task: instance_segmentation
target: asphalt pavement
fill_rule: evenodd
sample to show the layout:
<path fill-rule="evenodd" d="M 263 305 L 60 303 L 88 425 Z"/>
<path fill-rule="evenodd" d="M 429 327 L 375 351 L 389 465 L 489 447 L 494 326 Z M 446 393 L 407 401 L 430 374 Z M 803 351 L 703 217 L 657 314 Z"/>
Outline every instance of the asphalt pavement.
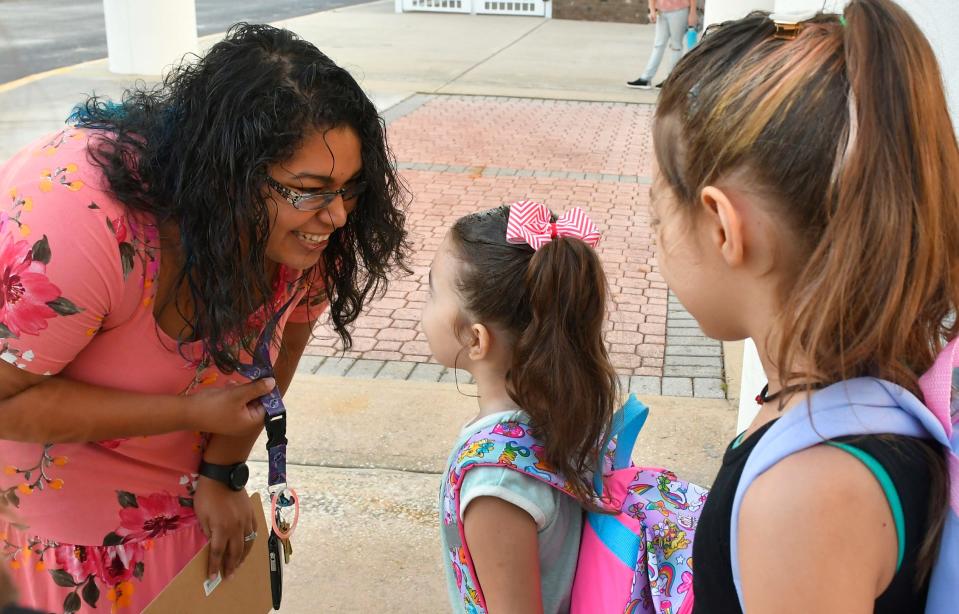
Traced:
<path fill-rule="evenodd" d="M 0 84 L 29 75 L 104 57 L 108 54 L 102 0 L 0 0 Z M 365 0 L 196 0 L 197 24 L 198 35 L 203 36 L 225 31 L 230 25 L 241 21 L 267 23 L 360 3 Z"/>

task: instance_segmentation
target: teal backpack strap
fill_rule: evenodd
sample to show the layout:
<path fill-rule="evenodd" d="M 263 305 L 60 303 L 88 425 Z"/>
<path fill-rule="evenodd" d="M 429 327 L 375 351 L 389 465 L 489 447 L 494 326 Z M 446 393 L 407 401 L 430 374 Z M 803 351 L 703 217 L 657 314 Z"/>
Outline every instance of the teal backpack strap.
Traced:
<path fill-rule="evenodd" d="M 898 541 L 896 571 L 897 573 L 901 567 L 904 556 L 905 544 L 905 525 L 903 507 L 897 490 L 888 472 L 875 457 L 861 449 L 845 443 L 830 441 L 826 444 L 840 449 L 854 456 L 866 466 L 874 475 L 882 488 L 890 507 L 893 517 Z"/>
<path fill-rule="evenodd" d="M 635 394 L 631 394 L 622 408 L 614 414 L 610 431 L 601 450 L 601 457 L 598 464 L 599 470 L 594 473 L 593 482 L 597 494 L 602 495 L 603 491 L 603 475 L 609 471 L 630 467 L 632 451 L 639 433 L 644 425 L 649 413 L 648 407 L 638 400 Z"/>

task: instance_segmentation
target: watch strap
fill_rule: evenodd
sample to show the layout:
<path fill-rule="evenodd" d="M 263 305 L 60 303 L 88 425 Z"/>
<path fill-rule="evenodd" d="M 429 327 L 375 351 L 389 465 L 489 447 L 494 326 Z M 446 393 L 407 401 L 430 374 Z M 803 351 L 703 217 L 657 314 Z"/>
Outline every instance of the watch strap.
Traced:
<path fill-rule="evenodd" d="M 201 460 L 199 468 L 199 474 L 205 477 L 215 480 L 224 484 L 233 489 L 231 477 L 234 470 L 244 463 L 238 463 L 230 465 L 226 465 L 211 463 Z"/>

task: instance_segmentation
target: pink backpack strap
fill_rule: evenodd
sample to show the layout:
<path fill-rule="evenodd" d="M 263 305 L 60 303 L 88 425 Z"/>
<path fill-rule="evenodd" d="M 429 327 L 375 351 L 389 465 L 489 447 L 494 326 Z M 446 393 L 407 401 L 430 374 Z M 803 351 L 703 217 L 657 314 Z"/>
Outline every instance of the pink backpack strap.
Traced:
<path fill-rule="evenodd" d="M 918 380 L 924 399 L 924 403 L 943 426 L 947 435 L 952 441 L 952 447 L 946 457 L 950 476 L 950 503 L 955 514 L 959 516 L 959 441 L 959 435 L 953 427 L 959 420 L 959 366 L 959 337 L 949 342 L 929 370 Z"/>
<path fill-rule="evenodd" d="M 459 449 L 453 462 L 447 470 L 442 487 L 442 500 L 443 510 L 442 527 L 449 549 L 448 556 L 464 606 L 464 611 L 470 614 L 485 614 L 486 607 L 467 545 L 463 524 L 460 520 L 460 492 L 464 478 L 469 471 L 477 467 L 502 467 L 534 478 L 572 496 L 568 482 L 542 459 L 543 447 L 530 431 L 530 426 L 524 422 L 515 421 L 499 423 L 475 433 Z"/>
<path fill-rule="evenodd" d="M 947 436 L 951 438 L 953 434 L 953 426 L 959 419 L 959 398 L 953 399 L 953 392 L 957 384 L 956 380 L 956 370 L 959 366 L 959 337 L 948 343 L 930 369 L 919 378 L 919 385 L 923 394 L 924 403 L 944 426 Z"/>

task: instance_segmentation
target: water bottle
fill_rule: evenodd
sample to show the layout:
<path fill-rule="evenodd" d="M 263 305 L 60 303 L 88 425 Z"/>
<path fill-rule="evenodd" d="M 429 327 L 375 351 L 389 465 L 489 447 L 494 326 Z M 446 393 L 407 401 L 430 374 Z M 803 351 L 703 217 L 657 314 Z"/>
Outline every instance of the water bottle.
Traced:
<path fill-rule="evenodd" d="M 691 50 L 697 43 L 697 31 L 695 27 L 689 26 L 687 30 L 686 37 L 686 44 L 687 50 Z"/>

